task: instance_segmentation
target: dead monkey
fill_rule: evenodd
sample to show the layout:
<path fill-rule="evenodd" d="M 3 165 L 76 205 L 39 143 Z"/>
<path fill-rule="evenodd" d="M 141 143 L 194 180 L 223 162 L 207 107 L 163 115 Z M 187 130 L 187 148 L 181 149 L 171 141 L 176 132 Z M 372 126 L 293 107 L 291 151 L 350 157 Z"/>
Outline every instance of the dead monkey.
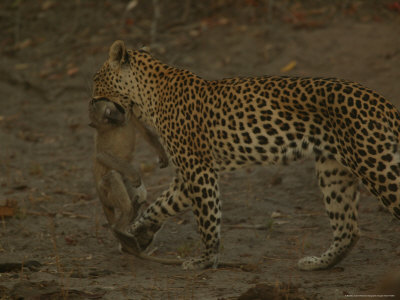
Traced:
<path fill-rule="evenodd" d="M 89 104 L 89 110 L 90 126 L 96 129 L 95 140 L 94 173 L 98 194 L 103 207 L 104 212 L 109 224 L 113 230 L 115 235 L 121 244 L 122 250 L 140 258 L 165 264 L 181 265 L 182 261 L 175 259 L 168 259 L 153 257 L 142 253 L 131 246 L 134 241 L 121 234 L 125 229 L 136 217 L 141 204 L 146 200 L 146 190 L 143 185 L 139 174 L 130 164 L 132 160 L 136 141 L 136 131 L 138 130 L 142 132 L 145 138 L 156 150 L 158 154 L 161 168 L 168 166 L 168 159 L 163 149 L 156 136 L 155 136 L 138 122 L 134 116 L 127 120 L 124 111 L 111 101 L 99 99 L 94 99 Z"/>
<path fill-rule="evenodd" d="M 136 218 L 140 205 L 146 200 L 146 190 L 141 181 L 139 172 L 135 170 L 131 164 L 136 141 L 136 133 L 138 129 L 147 141 L 155 148 L 159 158 L 161 168 L 168 166 L 168 159 L 156 136 L 141 124 L 133 114 L 127 121 L 124 110 L 114 103 L 104 99 L 93 99 L 89 105 L 89 117 L 91 121 L 90 126 L 96 128 L 95 143 L 94 174 L 98 193 L 107 219 L 116 237 L 121 243 L 122 250 L 143 259 L 164 264 L 175 265 L 181 265 L 183 260 L 163 258 L 150 256 L 140 252 L 139 246 L 134 247 L 136 243 L 131 237 L 124 234 L 126 227 Z M 221 262 L 218 267 L 242 267 L 244 264 Z"/>
<path fill-rule="evenodd" d="M 140 205 L 146 199 L 146 191 L 139 174 L 130 163 L 132 160 L 136 142 L 136 133 L 138 130 L 143 134 L 145 138 L 156 150 L 159 156 L 160 163 L 160 167 L 165 167 L 168 163 L 168 159 L 162 147 L 157 138 L 149 130 L 138 123 L 134 116 L 127 120 L 124 110 L 114 103 L 104 99 L 93 99 L 89 105 L 89 111 L 90 125 L 96 129 L 95 142 L 94 176 L 98 193 L 107 219 L 110 225 L 119 230 L 123 230 L 135 218 Z"/>

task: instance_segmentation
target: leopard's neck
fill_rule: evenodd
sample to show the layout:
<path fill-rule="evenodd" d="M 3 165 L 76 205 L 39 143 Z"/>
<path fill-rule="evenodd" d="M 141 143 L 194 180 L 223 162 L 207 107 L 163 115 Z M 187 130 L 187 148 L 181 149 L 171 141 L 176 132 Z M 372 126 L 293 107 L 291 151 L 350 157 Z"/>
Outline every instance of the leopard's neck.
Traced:
<path fill-rule="evenodd" d="M 186 112 L 194 115 L 198 114 L 202 111 L 203 101 L 201 100 L 204 93 L 207 81 L 201 78 L 190 71 L 169 66 L 151 57 L 144 57 L 146 62 L 142 61 L 140 56 L 136 56 L 137 60 L 136 64 L 137 68 L 137 72 L 136 76 L 138 83 L 137 89 L 140 99 L 138 109 L 141 115 L 136 114 L 140 120 L 160 134 L 165 120 L 162 120 L 160 116 L 165 115 L 165 110 L 176 111 L 177 107 L 183 105 L 182 101 L 191 102 L 190 106 Z"/>

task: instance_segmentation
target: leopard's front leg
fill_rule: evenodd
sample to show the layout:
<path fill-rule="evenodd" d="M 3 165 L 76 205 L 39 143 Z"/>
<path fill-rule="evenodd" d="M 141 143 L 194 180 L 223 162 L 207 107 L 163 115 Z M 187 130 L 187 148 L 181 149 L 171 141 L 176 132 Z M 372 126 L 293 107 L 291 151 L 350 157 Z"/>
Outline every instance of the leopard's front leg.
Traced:
<path fill-rule="evenodd" d="M 220 240 L 221 204 L 219 199 L 218 178 L 216 173 L 212 170 L 200 167 L 195 169 L 195 173 L 185 177 L 188 180 L 181 180 L 176 178 L 168 190 L 163 193 L 142 215 L 130 228 L 129 233 L 136 239 L 141 250 L 146 249 L 152 241 L 156 233 L 161 227 L 163 222 L 166 218 L 174 215 L 180 212 L 191 204 L 204 245 L 205 249 L 201 257 L 187 260 L 183 264 L 183 269 L 201 269 L 209 267 L 217 267 L 218 261 L 218 255 Z"/>
<path fill-rule="evenodd" d="M 218 176 L 214 170 L 203 167 L 195 168 L 196 173 L 191 175 L 191 181 L 189 185 L 189 190 L 192 201 L 192 208 L 197 222 L 198 230 L 201 236 L 205 249 L 201 257 L 189 259 L 183 263 L 183 269 L 201 269 L 210 267 L 217 268 L 218 264 L 218 258 L 220 243 L 221 206 L 219 195 Z"/>
<path fill-rule="evenodd" d="M 189 207 L 191 201 L 188 196 L 186 184 L 179 177 L 175 177 L 169 188 L 160 195 L 155 202 L 151 204 L 133 224 L 129 227 L 127 234 L 133 237 L 136 241 L 141 251 L 143 251 L 150 245 L 153 240 L 155 235 L 161 227 L 166 218 L 175 215 Z"/>

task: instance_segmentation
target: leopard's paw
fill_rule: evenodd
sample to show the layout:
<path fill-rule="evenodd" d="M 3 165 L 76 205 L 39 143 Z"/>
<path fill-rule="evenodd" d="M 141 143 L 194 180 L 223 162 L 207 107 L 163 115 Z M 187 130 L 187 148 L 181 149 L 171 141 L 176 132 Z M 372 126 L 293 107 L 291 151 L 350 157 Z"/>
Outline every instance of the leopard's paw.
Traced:
<path fill-rule="evenodd" d="M 217 268 L 218 266 L 218 258 L 216 254 L 215 256 L 211 257 L 192 258 L 184 261 L 182 264 L 182 268 L 185 270 L 199 270 L 209 268 Z"/>

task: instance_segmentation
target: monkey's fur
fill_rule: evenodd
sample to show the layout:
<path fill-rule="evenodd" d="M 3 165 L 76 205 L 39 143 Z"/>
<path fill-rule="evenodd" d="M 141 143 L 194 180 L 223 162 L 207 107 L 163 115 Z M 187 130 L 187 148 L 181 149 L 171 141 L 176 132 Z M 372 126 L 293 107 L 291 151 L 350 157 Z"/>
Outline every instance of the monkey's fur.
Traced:
<path fill-rule="evenodd" d="M 126 121 L 124 113 L 118 110 L 115 104 L 109 101 L 101 100 L 91 101 L 89 105 L 89 117 L 91 121 L 90 125 L 96 129 L 95 139 L 94 176 L 99 197 L 102 204 L 104 212 L 110 226 L 123 230 L 135 217 L 135 209 L 137 211 L 139 203 L 144 201 L 146 197 L 146 190 L 141 184 L 141 179 L 139 173 L 135 170 L 131 164 L 136 141 L 136 131 L 133 122 Z"/>
<path fill-rule="evenodd" d="M 168 159 L 163 149 L 156 136 L 152 134 L 149 130 L 139 123 L 133 114 L 128 120 L 125 114 L 124 110 L 111 101 L 100 99 L 93 99 L 89 104 L 89 110 L 90 126 L 96 129 L 95 140 L 95 147 L 94 164 L 93 168 L 97 191 L 107 220 L 115 235 L 121 244 L 121 250 L 139 257 L 145 259 L 165 264 L 169 264 L 180 265 L 182 261 L 175 259 L 166 259 L 149 256 L 132 247 L 136 243 L 122 234 L 127 227 L 137 216 L 140 206 L 146 199 L 146 190 L 141 180 L 139 172 L 132 167 L 131 163 L 136 142 L 136 132 L 140 131 L 150 145 L 154 147 L 159 156 L 160 168 L 168 166 Z"/>

